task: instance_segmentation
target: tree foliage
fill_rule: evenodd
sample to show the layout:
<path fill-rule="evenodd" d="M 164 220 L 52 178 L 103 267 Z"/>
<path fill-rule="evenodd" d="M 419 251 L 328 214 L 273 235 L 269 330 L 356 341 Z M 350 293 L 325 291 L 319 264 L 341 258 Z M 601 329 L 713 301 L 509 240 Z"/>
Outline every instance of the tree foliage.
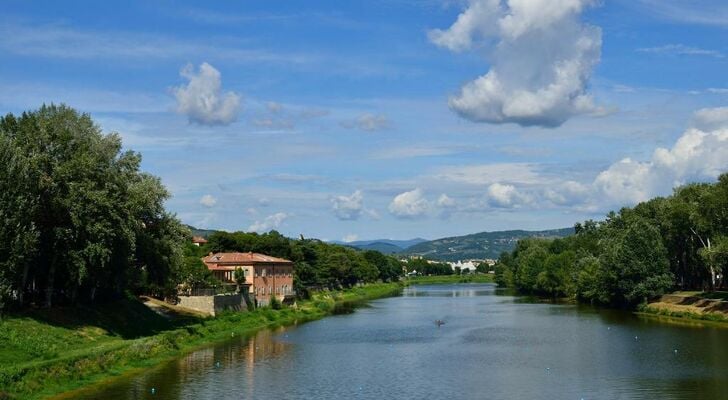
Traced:
<path fill-rule="evenodd" d="M 607 215 L 606 221 L 596 222 L 591 220 L 575 224 L 575 236 L 556 240 L 533 239 L 520 240 L 513 252 L 502 254 L 495 267 L 497 284 L 504 286 L 511 286 L 523 292 L 552 296 L 570 297 L 589 302 L 630 306 L 659 295 L 673 288 L 707 290 L 718 288 L 725 284 L 725 276 L 728 270 L 728 174 L 723 174 L 716 183 L 690 184 L 676 189 L 672 196 L 654 199 Z"/>
<path fill-rule="evenodd" d="M 162 203 L 170 196 L 157 178 L 140 171 L 141 155 L 131 151 L 123 151 L 120 137 L 116 134 L 104 135 L 90 117 L 65 106 L 50 105 L 18 116 L 10 114 L 0 119 L 0 193 L 0 294 L 5 293 L 5 300 L 22 305 L 33 302 L 51 305 L 56 301 L 73 302 L 101 297 L 119 297 L 126 289 L 166 292 L 174 285 L 174 277 L 182 263 L 181 243 L 188 234 L 175 217 L 166 212 Z"/>

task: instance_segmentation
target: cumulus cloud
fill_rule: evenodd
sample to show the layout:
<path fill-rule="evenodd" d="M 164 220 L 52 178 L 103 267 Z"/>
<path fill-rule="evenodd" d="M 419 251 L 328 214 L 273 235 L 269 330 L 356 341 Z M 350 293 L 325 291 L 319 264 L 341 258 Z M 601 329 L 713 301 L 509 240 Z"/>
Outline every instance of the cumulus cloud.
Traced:
<path fill-rule="evenodd" d="M 197 72 L 190 63 L 180 71 L 181 76 L 188 80 L 187 84 L 174 88 L 174 92 L 177 102 L 177 112 L 187 116 L 190 122 L 205 125 L 228 125 L 237 119 L 240 102 L 240 96 L 233 92 L 222 93 L 221 73 L 208 63 L 202 63 Z"/>
<path fill-rule="evenodd" d="M 590 195 L 590 186 L 571 180 L 555 185 L 550 185 L 543 193 L 545 199 L 551 202 L 552 204 L 562 206 L 573 206 L 584 202 Z"/>
<path fill-rule="evenodd" d="M 455 200 L 448 196 L 448 195 L 443 193 L 438 199 L 436 203 L 438 207 L 443 208 L 451 208 L 455 207 L 456 203 Z"/>
<path fill-rule="evenodd" d="M 379 114 L 372 114 L 366 113 L 354 119 L 342 121 L 341 126 L 348 129 L 357 129 L 365 131 L 376 131 L 388 129 L 390 126 L 390 121 L 386 116 Z"/>
<path fill-rule="evenodd" d="M 341 220 L 355 220 L 359 218 L 364 210 L 363 203 L 363 193 L 359 190 L 357 190 L 349 196 L 338 196 L 331 199 L 332 208 L 337 218 Z"/>
<path fill-rule="evenodd" d="M 487 196 L 488 202 L 491 206 L 499 208 L 511 208 L 519 206 L 526 202 L 528 199 L 526 195 L 522 193 L 514 186 L 509 184 L 494 183 L 489 185 L 487 191 Z"/>
<path fill-rule="evenodd" d="M 216 205 L 217 201 L 217 199 L 211 195 L 210 194 L 206 194 L 200 199 L 199 203 L 204 206 L 210 208 Z"/>
<path fill-rule="evenodd" d="M 277 229 L 284 221 L 290 217 L 290 215 L 282 212 L 277 213 L 273 214 L 266 217 L 260 221 L 255 221 L 248 229 L 248 231 L 257 232 L 267 232 L 273 229 Z"/>
<path fill-rule="evenodd" d="M 428 200 L 424 197 L 424 192 L 418 188 L 411 191 L 404 192 L 394 197 L 388 208 L 391 214 L 400 218 L 414 218 L 422 216 L 427 213 L 427 212 L 430 207 Z"/>
<path fill-rule="evenodd" d="M 451 27 L 445 30 L 436 29 L 429 32 L 429 38 L 434 44 L 457 52 L 485 47 L 489 56 L 490 70 L 484 75 L 464 85 L 458 93 L 449 99 L 450 108 L 465 118 L 479 122 L 500 123 L 514 123 L 524 126 L 558 127 L 572 116 L 583 114 L 599 115 L 607 112 L 604 108 L 597 106 L 586 90 L 593 67 L 600 61 L 601 47 L 601 29 L 580 22 L 580 14 L 594 0 L 470 0 L 468 6 Z"/>
<path fill-rule="evenodd" d="M 687 130 L 677 141 L 671 149 L 657 148 L 649 161 L 642 162 L 626 158 L 619 161 L 600 173 L 594 181 L 595 188 L 606 198 L 619 205 L 632 204 L 650 199 L 655 196 L 669 194 L 674 187 L 693 181 L 702 181 L 714 179 L 728 170 L 728 108 L 700 109 L 694 116 L 694 127 Z"/>

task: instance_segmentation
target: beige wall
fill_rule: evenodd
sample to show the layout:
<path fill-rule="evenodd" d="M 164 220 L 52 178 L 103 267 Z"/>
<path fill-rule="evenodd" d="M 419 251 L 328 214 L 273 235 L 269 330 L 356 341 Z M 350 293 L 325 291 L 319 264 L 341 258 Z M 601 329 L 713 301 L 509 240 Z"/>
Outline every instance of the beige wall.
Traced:
<path fill-rule="evenodd" d="M 178 306 L 191 309 L 209 314 L 213 316 L 225 310 L 243 311 L 247 310 L 245 299 L 241 294 L 225 294 L 227 295 L 205 296 L 180 296 Z"/>

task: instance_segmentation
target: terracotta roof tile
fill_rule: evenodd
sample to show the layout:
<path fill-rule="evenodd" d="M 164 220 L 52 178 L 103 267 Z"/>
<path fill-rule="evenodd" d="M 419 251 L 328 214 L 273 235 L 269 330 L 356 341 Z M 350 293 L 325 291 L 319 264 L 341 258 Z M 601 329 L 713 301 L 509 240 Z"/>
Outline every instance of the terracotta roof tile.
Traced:
<path fill-rule="evenodd" d="M 246 253 L 235 252 L 233 253 L 214 253 L 202 259 L 207 264 L 239 263 L 249 263 L 253 264 L 264 263 L 292 263 L 291 261 L 263 254 L 250 252 Z"/>

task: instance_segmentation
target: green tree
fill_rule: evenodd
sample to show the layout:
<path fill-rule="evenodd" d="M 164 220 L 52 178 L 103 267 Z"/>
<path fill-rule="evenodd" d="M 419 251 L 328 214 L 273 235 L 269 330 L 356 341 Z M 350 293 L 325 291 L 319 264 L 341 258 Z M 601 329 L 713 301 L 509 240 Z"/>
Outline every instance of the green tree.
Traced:
<path fill-rule="evenodd" d="M 604 242 L 604 251 L 600 259 L 600 263 L 603 270 L 604 281 L 599 284 L 604 285 L 611 294 L 610 303 L 632 305 L 662 294 L 672 287 L 673 276 L 670 272 L 666 249 L 664 248 L 659 231 L 645 220 L 639 218 L 626 224 L 626 229 L 616 231 Z"/>
<path fill-rule="evenodd" d="M 157 178 L 139 172 L 141 157 L 136 153 L 122 150 L 121 140 L 117 134 L 104 135 L 87 114 L 80 114 L 69 107 L 51 105 L 18 116 L 8 115 L 0 119 L 0 159 L 6 167 L 0 174 L 0 217 L 19 229 L 17 237 L 4 244 L 0 256 L 1 276 L 8 280 L 22 305 L 28 295 L 50 307 L 57 296 L 64 301 L 76 302 L 79 296 L 93 301 L 99 293 L 109 297 L 120 296 L 138 278 L 150 277 L 158 285 L 169 286 L 168 278 L 181 264 L 181 244 L 187 233 L 175 218 L 164 211 L 163 203 L 169 196 Z"/>

